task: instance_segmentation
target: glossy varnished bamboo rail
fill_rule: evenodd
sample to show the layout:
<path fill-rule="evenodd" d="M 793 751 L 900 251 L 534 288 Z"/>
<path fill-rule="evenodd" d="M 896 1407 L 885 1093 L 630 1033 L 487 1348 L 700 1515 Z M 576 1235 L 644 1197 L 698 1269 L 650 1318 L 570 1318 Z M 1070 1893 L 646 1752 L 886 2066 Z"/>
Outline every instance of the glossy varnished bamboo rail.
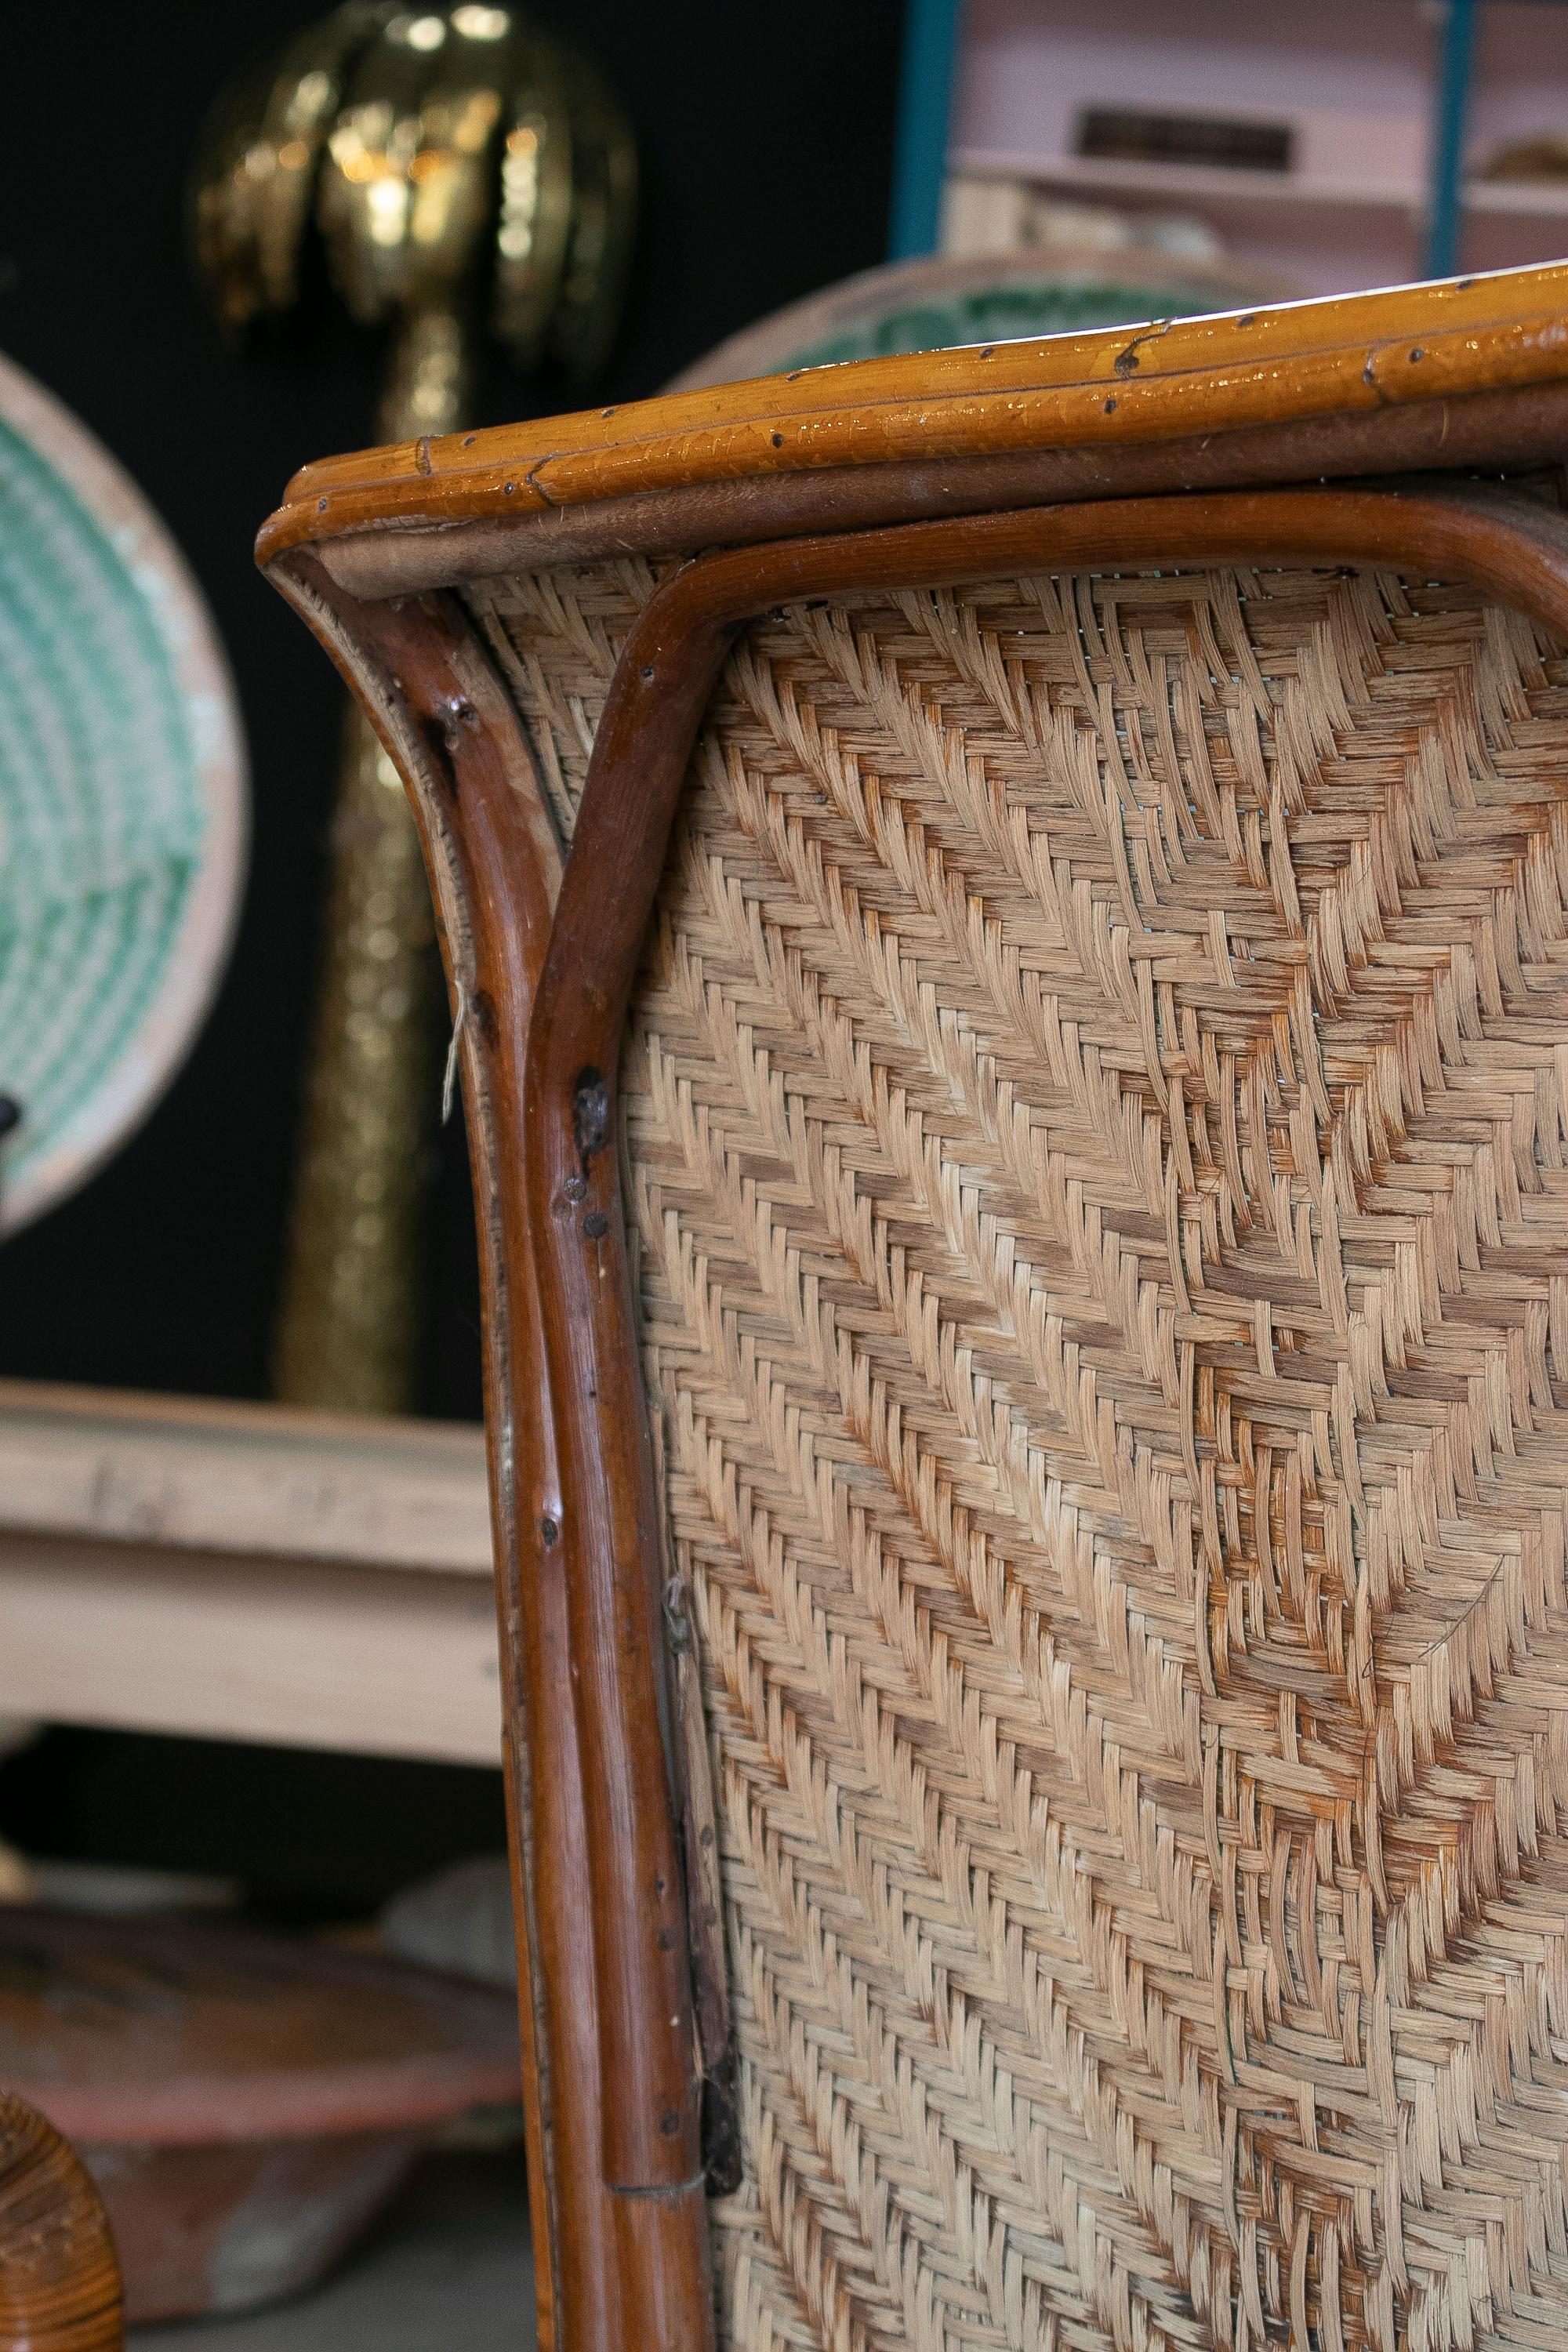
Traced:
<path fill-rule="evenodd" d="M 447 584 L 512 563 L 573 562 L 605 549 L 670 549 L 1025 503 L 1413 467 L 1517 465 L 1554 455 L 1568 425 L 1568 264 L 1195 320 L 810 369 L 745 383 L 321 460 L 300 470 L 258 545 L 264 563 L 290 547 L 318 545 L 334 578 L 362 594 Z"/>

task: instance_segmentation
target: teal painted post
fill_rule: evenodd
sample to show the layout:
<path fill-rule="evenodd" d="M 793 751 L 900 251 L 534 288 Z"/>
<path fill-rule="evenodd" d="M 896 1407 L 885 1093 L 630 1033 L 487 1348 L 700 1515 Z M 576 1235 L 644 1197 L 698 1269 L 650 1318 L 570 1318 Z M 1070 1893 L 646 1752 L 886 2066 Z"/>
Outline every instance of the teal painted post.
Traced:
<path fill-rule="evenodd" d="M 890 258 L 900 259 L 933 254 L 939 244 L 942 198 L 963 0 L 906 0 L 897 120 L 889 246 Z"/>
<path fill-rule="evenodd" d="M 1426 274 L 1434 278 L 1453 276 L 1459 263 L 1460 194 L 1464 135 L 1474 50 L 1476 0 L 1447 0 L 1428 194 Z"/>

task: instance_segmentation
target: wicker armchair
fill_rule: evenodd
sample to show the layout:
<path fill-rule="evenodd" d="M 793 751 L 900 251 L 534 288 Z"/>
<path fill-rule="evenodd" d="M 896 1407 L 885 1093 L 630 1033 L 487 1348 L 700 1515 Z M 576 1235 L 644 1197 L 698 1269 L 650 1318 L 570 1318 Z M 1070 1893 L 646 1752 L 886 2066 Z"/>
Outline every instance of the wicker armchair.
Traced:
<path fill-rule="evenodd" d="M 407 780 L 426 839 L 457 1015 L 488 1291 L 488 1370 L 543 2341 L 567 2347 L 1380 2347 L 1555 2346 L 1568 2335 L 1568 1599 L 1563 1589 L 1568 1351 L 1568 535 L 1551 462 L 1568 443 L 1568 268 L 1217 319 L 840 367 L 311 466 L 262 535 L 261 560 L 351 677 Z"/>

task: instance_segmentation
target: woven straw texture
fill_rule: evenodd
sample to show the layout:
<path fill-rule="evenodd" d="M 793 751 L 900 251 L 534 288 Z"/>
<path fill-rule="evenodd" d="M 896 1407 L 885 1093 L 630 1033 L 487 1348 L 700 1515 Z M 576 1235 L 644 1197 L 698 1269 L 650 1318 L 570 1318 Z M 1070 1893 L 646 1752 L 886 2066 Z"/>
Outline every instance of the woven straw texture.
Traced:
<path fill-rule="evenodd" d="M 0 1233 L 14 1230 L 70 1192 L 145 1115 L 187 1052 L 218 980 L 243 882 L 245 760 L 232 687 L 200 593 L 142 495 L 79 423 L 29 378 L 0 359 L 0 1089 L 18 1105 L 22 1118 L 0 1155 Z"/>
<path fill-rule="evenodd" d="M 1568 1356 L 1568 667 L 1529 624 L 1459 588 L 1349 572 L 1223 572 L 1018 581 L 789 611 L 744 636 L 721 678 L 677 831 L 623 1074 L 626 1149 L 648 1370 L 665 1422 L 672 1536 L 697 1597 L 721 1804 L 730 1949 L 742 2056 L 747 2180 L 713 2215 L 722 2330 L 742 2352 L 800 2347 L 1559 2346 L 1568 2335 L 1568 1621 L 1563 1583 Z M 477 593 L 567 827 L 614 656 L 650 577 L 631 564 Z"/>

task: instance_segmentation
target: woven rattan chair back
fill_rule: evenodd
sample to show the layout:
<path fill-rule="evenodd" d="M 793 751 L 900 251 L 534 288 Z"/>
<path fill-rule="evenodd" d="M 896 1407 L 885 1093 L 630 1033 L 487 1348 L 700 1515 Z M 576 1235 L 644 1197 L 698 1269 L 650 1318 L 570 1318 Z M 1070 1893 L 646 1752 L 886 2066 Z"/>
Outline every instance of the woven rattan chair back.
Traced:
<path fill-rule="evenodd" d="M 268 545 L 280 580 L 349 666 L 412 782 L 431 854 L 464 1047 L 483 1231 L 542 2277 L 549 2341 L 776 2348 L 1546 2345 L 1568 2330 L 1567 1620 L 1563 1582 L 1568 1310 L 1568 540 L 1552 478 L 1185 490 L 922 520 L 886 515 L 689 560 L 668 504 L 627 552 L 623 499 L 598 548 L 511 525 L 504 451 L 481 515 L 450 486 L 436 532 L 398 530 L 401 471 L 307 475 Z M 1518 469 L 1561 428 L 1561 387 L 1539 382 L 1475 427 Z M 1063 375 L 1115 383 L 1126 341 L 1080 345 Z M 1563 295 L 1551 272 L 1501 282 L 1519 314 Z M 1440 292 L 1403 297 L 1428 348 Z M 937 362 L 877 371 L 912 394 Z"/>

